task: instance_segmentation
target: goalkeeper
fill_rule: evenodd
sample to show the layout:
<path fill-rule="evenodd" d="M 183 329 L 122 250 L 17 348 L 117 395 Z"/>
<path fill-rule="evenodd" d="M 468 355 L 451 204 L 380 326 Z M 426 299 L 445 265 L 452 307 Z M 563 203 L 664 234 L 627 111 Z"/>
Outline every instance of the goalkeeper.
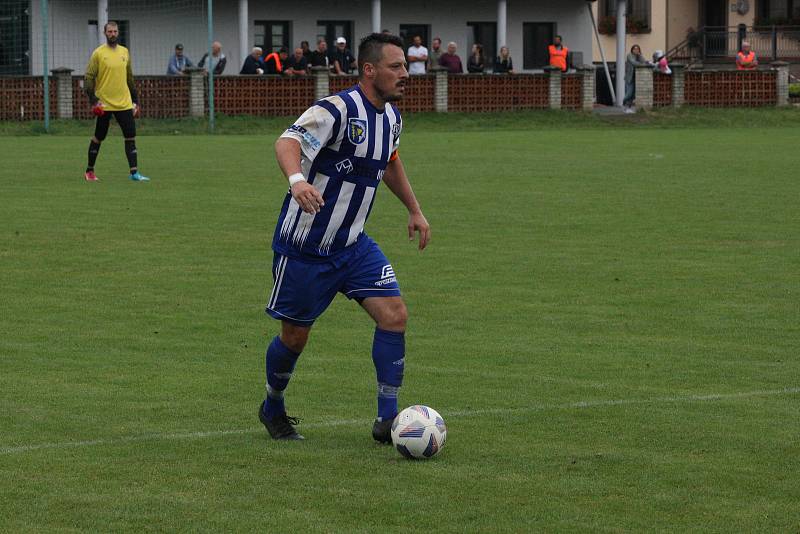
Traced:
<path fill-rule="evenodd" d="M 138 97 L 134 83 L 129 51 L 125 47 L 118 44 L 119 29 L 117 23 L 110 21 L 103 27 L 107 42 L 94 50 L 86 70 L 84 88 L 92 108 L 93 114 L 97 116 L 95 132 L 90 142 L 85 179 L 89 181 L 98 181 L 94 168 L 101 144 L 108 132 L 111 116 L 115 117 L 124 135 L 125 152 L 130 168 L 129 178 L 134 181 L 150 181 L 139 173 L 137 159 L 135 117 L 139 116 Z"/>

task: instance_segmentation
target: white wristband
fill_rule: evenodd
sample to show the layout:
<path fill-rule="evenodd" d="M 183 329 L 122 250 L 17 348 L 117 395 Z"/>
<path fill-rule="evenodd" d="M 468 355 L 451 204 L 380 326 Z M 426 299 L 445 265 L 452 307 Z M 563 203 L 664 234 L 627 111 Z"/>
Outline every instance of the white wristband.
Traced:
<path fill-rule="evenodd" d="M 290 188 L 296 184 L 297 183 L 302 181 L 305 182 L 306 180 L 302 173 L 296 173 L 288 177 L 288 181 L 290 185 Z"/>

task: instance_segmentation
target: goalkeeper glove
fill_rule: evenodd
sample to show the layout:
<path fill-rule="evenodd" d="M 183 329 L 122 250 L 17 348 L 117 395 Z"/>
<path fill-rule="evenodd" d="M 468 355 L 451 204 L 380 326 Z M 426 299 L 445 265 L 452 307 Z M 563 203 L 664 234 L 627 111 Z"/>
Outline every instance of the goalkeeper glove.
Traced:
<path fill-rule="evenodd" d="M 133 103 L 133 107 L 132 109 L 134 118 L 138 118 L 139 117 L 141 113 L 139 105 L 137 103 Z"/>
<path fill-rule="evenodd" d="M 102 102 L 99 101 L 93 105 L 92 108 L 92 112 L 95 116 L 100 117 L 104 115 L 105 113 L 104 107 Z"/>

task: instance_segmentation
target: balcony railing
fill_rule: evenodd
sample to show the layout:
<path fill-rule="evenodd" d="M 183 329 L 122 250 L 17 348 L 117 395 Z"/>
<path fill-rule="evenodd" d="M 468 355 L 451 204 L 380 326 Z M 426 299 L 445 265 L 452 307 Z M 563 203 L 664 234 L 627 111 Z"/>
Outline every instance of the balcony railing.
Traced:
<path fill-rule="evenodd" d="M 765 27 L 761 26 L 751 27 L 741 25 L 737 27 L 703 27 L 671 50 L 667 56 L 671 59 L 680 60 L 691 64 L 699 60 L 730 58 L 734 57 L 741 48 L 743 41 L 748 41 L 753 49 L 761 60 L 800 60 L 800 26 L 775 26 Z"/>

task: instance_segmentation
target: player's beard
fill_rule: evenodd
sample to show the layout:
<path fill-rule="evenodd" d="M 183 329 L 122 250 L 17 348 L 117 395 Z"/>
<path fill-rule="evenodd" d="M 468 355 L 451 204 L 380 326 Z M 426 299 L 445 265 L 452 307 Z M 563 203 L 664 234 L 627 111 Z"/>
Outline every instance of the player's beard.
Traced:
<path fill-rule="evenodd" d="M 116 45 L 118 41 L 118 37 L 117 36 L 113 36 L 111 37 L 107 36 L 107 44 L 110 46 L 114 46 Z"/>
<path fill-rule="evenodd" d="M 402 100 L 404 94 L 398 91 L 400 86 L 401 86 L 401 82 L 398 82 L 395 86 L 395 91 L 391 92 L 384 91 L 383 89 L 376 87 L 376 89 L 381 99 L 385 102 L 394 102 Z M 405 87 L 406 83 L 402 85 Z"/>

